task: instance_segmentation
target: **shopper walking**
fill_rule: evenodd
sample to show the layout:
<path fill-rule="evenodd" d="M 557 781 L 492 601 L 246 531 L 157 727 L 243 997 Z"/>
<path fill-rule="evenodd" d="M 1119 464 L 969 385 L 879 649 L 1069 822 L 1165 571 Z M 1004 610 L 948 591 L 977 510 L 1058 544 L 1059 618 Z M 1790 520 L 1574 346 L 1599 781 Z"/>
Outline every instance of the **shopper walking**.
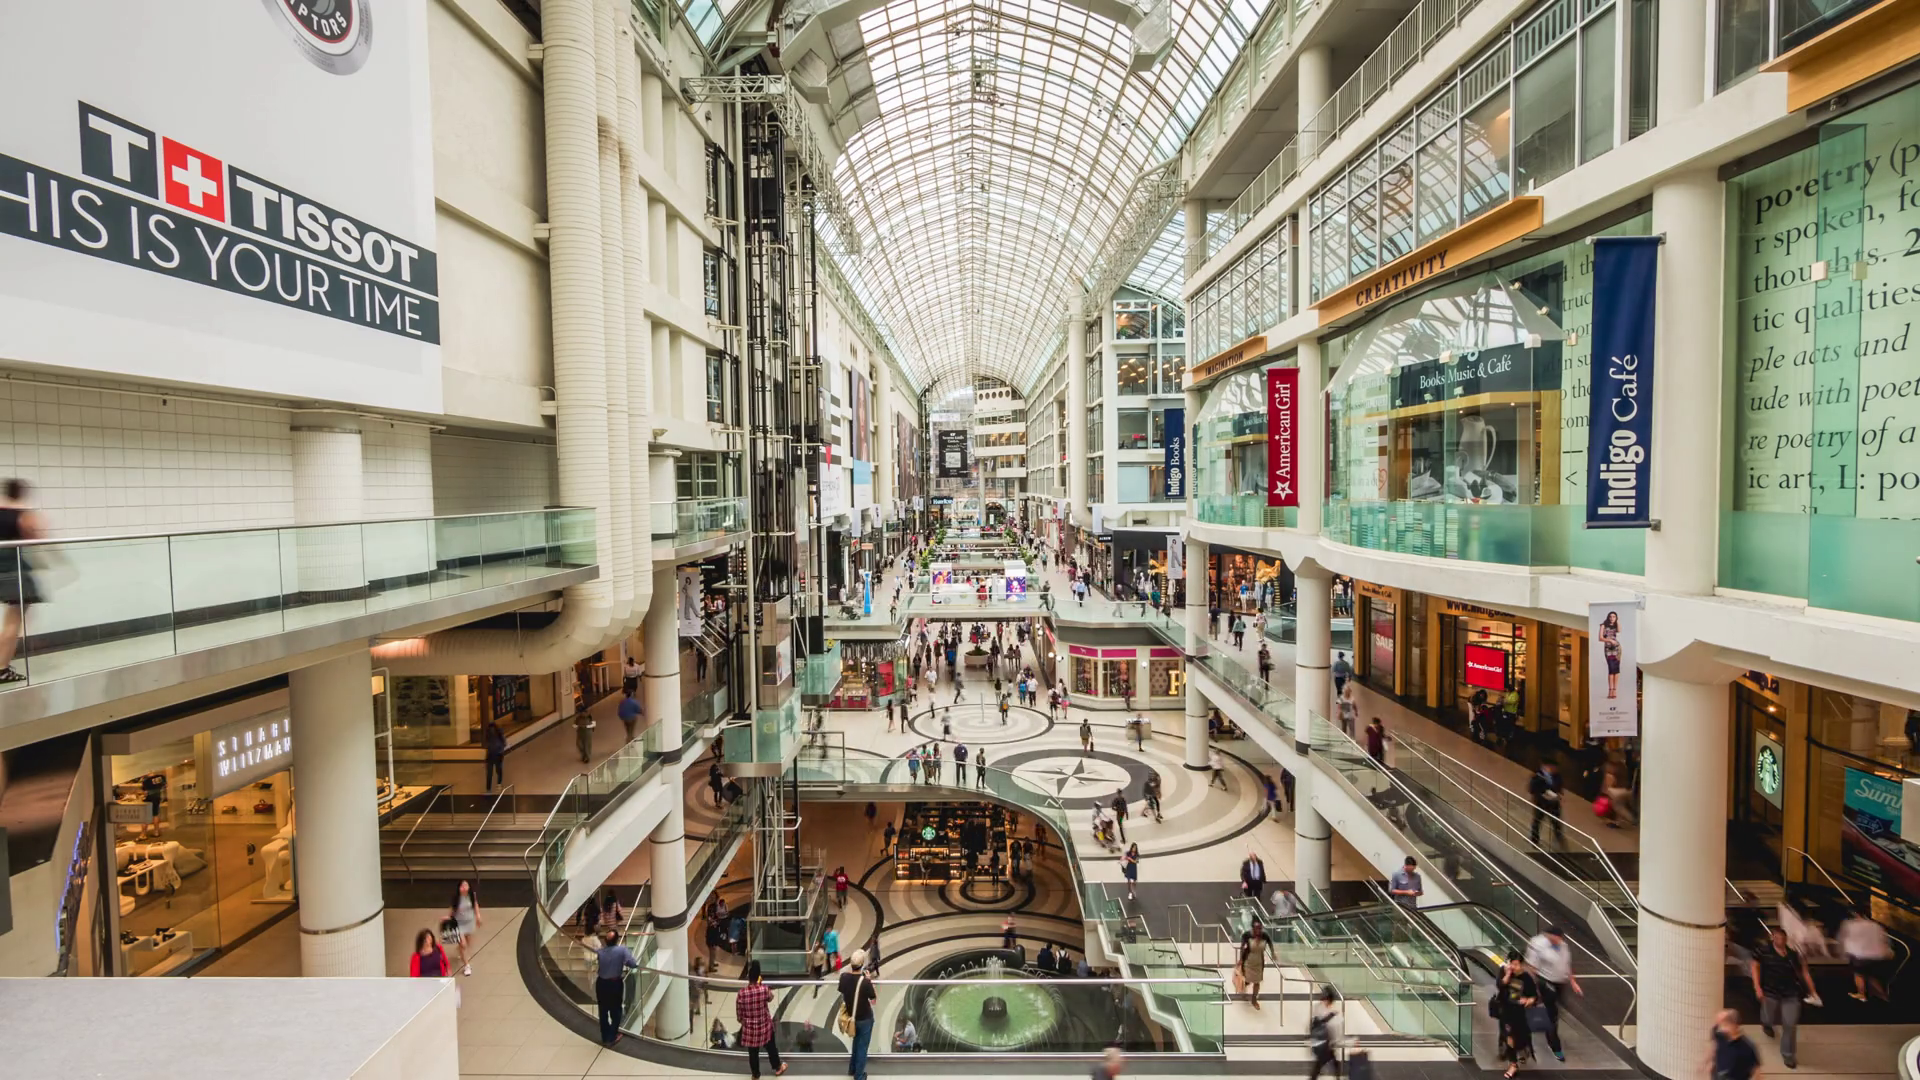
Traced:
<path fill-rule="evenodd" d="M 910 783 L 917 782 L 919 778 L 919 772 L 921 764 L 920 755 L 917 748 L 909 748 L 906 759 L 907 768 L 909 773 Z"/>
<path fill-rule="evenodd" d="M 1509 1080 L 1517 1074 L 1521 1063 L 1534 1060 L 1528 1011 L 1539 1003 L 1539 990 L 1536 982 L 1519 957 L 1510 955 L 1499 976 L 1494 1004 L 1499 1032 L 1499 1057 L 1509 1063 L 1502 1077 Z"/>
<path fill-rule="evenodd" d="M 619 942 L 619 930 L 609 929 L 600 936 L 601 945 L 596 956 L 595 994 L 600 1031 L 600 1040 L 603 1046 L 614 1046 L 621 1034 L 619 1025 L 624 1013 L 624 990 L 626 973 L 639 967 L 638 961 L 627 947 Z"/>
<path fill-rule="evenodd" d="M 1526 966 L 1535 978 L 1541 1001 L 1545 1008 L 1547 1022 L 1543 1032 L 1550 1050 L 1557 1060 L 1564 1062 L 1565 1057 L 1558 1029 L 1561 998 L 1570 990 L 1577 995 L 1583 993 L 1572 968 L 1571 951 L 1561 931 L 1555 927 L 1549 927 L 1528 941 L 1525 957 Z"/>
<path fill-rule="evenodd" d="M 1334 680 L 1336 694 L 1343 692 L 1352 675 L 1352 667 L 1344 652 L 1336 653 L 1336 658 L 1331 668 Z"/>
<path fill-rule="evenodd" d="M 448 958 L 445 951 L 435 938 L 434 932 L 430 929 L 421 929 L 416 936 L 414 952 L 410 959 L 410 976 L 416 978 L 433 978 L 452 976 Z"/>
<path fill-rule="evenodd" d="M 579 709 L 573 716 L 576 738 L 576 746 L 582 763 L 590 763 L 593 748 L 595 720 L 587 709 Z"/>
<path fill-rule="evenodd" d="M 1869 990 L 1883 999 L 1889 998 L 1885 980 L 1886 966 L 1893 955 L 1886 930 L 1863 912 L 1857 910 L 1841 923 L 1836 936 L 1852 972 L 1855 990 L 1848 995 L 1858 1001 L 1867 1002 Z"/>
<path fill-rule="evenodd" d="M 763 1049 L 776 1077 L 784 1074 L 788 1067 L 781 1060 L 774 1036 L 774 1024 L 771 1012 L 772 990 L 763 983 L 760 960 L 749 960 L 745 970 L 745 985 L 736 994 L 735 1007 L 736 1019 L 740 1027 L 739 1044 L 748 1054 L 751 1076 L 756 1080 L 760 1077 L 760 1057 Z"/>
<path fill-rule="evenodd" d="M 1817 1002 L 1818 996 L 1804 959 L 1788 943 L 1785 931 L 1777 926 L 1770 932 L 1769 939 L 1756 950 L 1750 968 L 1755 992 L 1761 1003 L 1762 1030 L 1770 1037 L 1775 1035 L 1774 1025 L 1779 1024 L 1779 1047 L 1783 1063 L 1790 1069 L 1797 1067 L 1797 1030 L 1804 999 Z"/>
<path fill-rule="evenodd" d="M 1137 843 L 1131 843 L 1122 857 L 1121 868 L 1128 887 L 1128 900 L 1134 900 L 1137 883 L 1140 856 Z"/>
<path fill-rule="evenodd" d="M 1130 725 L 1136 741 L 1136 751 L 1144 753 L 1144 740 L 1150 725 L 1142 712 L 1136 712 Z"/>
<path fill-rule="evenodd" d="M 1247 857 L 1242 863 L 1240 869 L 1241 892 L 1244 897 L 1258 898 L 1264 895 L 1267 877 L 1263 861 L 1257 853 L 1250 851 Z"/>
<path fill-rule="evenodd" d="M 1093 749 L 1093 731 L 1089 720 L 1084 717 L 1079 727 L 1079 736 L 1083 749 L 1083 756 L 1090 756 Z"/>
<path fill-rule="evenodd" d="M 1154 818 L 1156 822 L 1163 821 L 1161 806 L 1162 782 L 1158 772 L 1153 772 L 1147 779 L 1144 786 L 1144 793 L 1146 809 Z"/>
<path fill-rule="evenodd" d="M 1345 1045 L 1341 1015 L 1337 1007 L 1335 991 L 1329 986 L 1322 989 L 1310 1017 L 1308 1044 L 1314 1058 L 1308 1080 L 1317 1080 L 1323 1069 L 1331 1068 L 1332 1075 L 1337 1078 L 1341 1075 L 1335 1052 Z"/>
<path fill-rule="evenodd" d="M 456 923 L 458 930 L 458 949 L 464 975 L 473 975 L 469 959 L 469 945 L 482 919 L 476 893 L 470 881 L 463 879 L 458 882 L 450 904 L 449 915 Z"/>
<path fill-rule="evenodd" d="M 839 1028 L 842 1034 L 850 1038 L 851 1047 L 847 1074 L 855 1080 L 866 1080 L 868 1051 L 871 1040 L 877 994 L 865 970 L 868 958 L 865 950 L 856 950 L 847 969 L 841 973 L 838 986 L 841 1002 Z"/>
<path fill-rule="evenodd" d="M 1406 856 L 1401 869 L 1391 876 L 1388 889 L 1390 895 L 1395 902 L 1408 909 L 1416 909 L 1424 892 L 1423 882 L 1418 872 L 1416 859 L 1412 856 Z"/>
<path fill-rule="evenodd" d="M 632 741 L 638 736 L 643 711 L 634 691 L 629 690 L 624 695 L 617 709 L 618 716 L 623 725 L 628 743 Z"/>
<path fill-rule="evenodd" d="M 28 548 L 6 558 L 4 568 L 0 568 L 0 686 L 27 681 L 27 676 L 13 667 L 12 663 L 24 631 L 25 610 L 43 600 L 28 555 Z M 42 539 L 42 530 L 37 515 L 28 505 L 30 486 L 24 479 L 10 478 L 4 482 L 4 501 L 0 503 L 0 543 Z M 34 560 L 53 556 L 55 548 L 31 548 Z"/>
<path fill-rule="evenodd" d="M 1738 1012 L 1728 1009 L 1719 1013 L 1711 1037 L 1711 1047 L 1708 1060 L 1709 1074 L 1714 1080 L 1757 1080 L 1762 1074 L 1757 1050 L 1742 1030 Z"/>
<path fill-rule="evenodd" d="M 1257 656 L 1257 664 L 1259 676 L 1263 683 L 1270 683 L 1270 677 L 1274 666 L 1272 656 L 1268 645 L 1262 640 Z"/>
<path fill-rule="evenodd" d="M 987 772 L 988 768 L 987 757 L 983 747 L 975 751 L 975 789 L 985 790 L 987 786 Z"/>
<path fill-rule="evenodd" d="M 508 748 L 507 740 L 498 725 L 491 720 L 487 720 L 483 732 L 485 791 L 491 793 L 496 782 L 504 786 L 504 756 Z"/>
<path fill-rule="evenodd" d="M 1128 816 L 1128 805 L 1124 789 L 1117 791 L 1110 802 L 1119 836 L 1120 842 L 1126 842 L 1125 823 Z"/>
<path fill-rule="evenodd" d="M 1386 741 L 1386 734 L 1382 720 L 1376 716 L 1371 718 L 1365 732 L 1365 741 L 1367 753 L 1372 760 L 1384 766 L 1385 762 L 1384 757 Z"/>
<path fill-rule="evenodd" d="M 1247 996 L 1249 1004 L 1256 1010 L 1260 1009 L 1259 1000 L 1263 985 L 1265 965 L 1272 945 L 1258 916 L 1251 920 L 1249 929 L 1241 936 L 1237 959 L 1236 981 Z"/>
<path fill-rule="evenodd" d="M 1210 774 L 1208 785 L 1210 789 L 1217 783 L 1222 790 L 1229 790 L 1226 778 L 1224 757 L 1218 747 L 1210 747 L 1208 751 L 1208 766 Z"/>
<path fill-rule="evenodd" d="M 1241 650 L 1244 646 L 1245 626 L 1245 619 L 1236 611 L 1230 622 L 1230 629 L 1234 642 L 1234 647 Z"/>
<path fill-rule="evenodd" d="M 1564 846 L 1562 815 L 1562 798 L 1564 783 L 1554 762 L 1545 761 L 1529 782 L 1529 792 L 1534 806 L 1530 829 L 1530 840 L 1538 845 L 1542 821 L 1551 819 L 1553 838 L 1556 845 Z"/>

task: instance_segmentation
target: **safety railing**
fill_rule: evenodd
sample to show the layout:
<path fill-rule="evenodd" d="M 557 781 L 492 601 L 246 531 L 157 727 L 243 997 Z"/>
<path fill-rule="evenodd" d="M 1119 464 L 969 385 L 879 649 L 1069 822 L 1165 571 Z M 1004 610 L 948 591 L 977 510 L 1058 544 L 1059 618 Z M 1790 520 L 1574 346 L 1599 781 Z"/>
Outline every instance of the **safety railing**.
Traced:
<path fill-rule="evenodd" d="M 716 497 L 671 501 L 655 501 L 650 504 L 652 535 L 656 541 L 671 538 L 674 546 L 678 547 L 743 532 L 748 528 L 747 498 L 743 496 L 731 497 Z"/>
<path fill-rule="evenodd" d="M 1528 799 L 1418 738 L 1396 733 L 1393 769 L 1401 778 L 1542 869 L 1594 906 L 1599 918 L 1590 921 L 1595 934 L 1609 938 L 1609 952 L 1627 959 L 1635 952 L 1619 929 L 1637 921 L 1638 901 L 1607 853 L 1592 836 L 1558 819 L 1542 820 Z M 1558 847 L 1542 845 L 1539 834 L 1548 830 Z"/>
<path fill-rule="evenodd" d="M 1419 908 L 1419 915 L 1464 954 L 1479 952 L 1496 963 L 1510 956 L 1525 955 L 1529 941 L 1551 925 L 1542 918 L 1519 924 L 1504 914 L 1477 903 L 1468 902 Z M 1625 994 L 1625 1003 L 1615 1015 L 1593 995 L 1586 1005 L 1598 1021 L 1621 1041 L 1631 1041 L 1628 1032 L 1637 1009 L 1637 984 L 1634 977 L 1613 967 L 1607 960 L 1573 937 L 1565 938 L 1576 958 L 1576 975 L 1584 983 L 1618 983 Z"/>
<path fill-rule="evenodd" d="M 564 508 L 537 511 L 304 526 L 0 542 L 0 605 L 26 610 L 24 630 L 12 668 L 29 683 L 72 677 L 402 608 L 590 566 L 595 562 L 595 515 L 592 509 Z"/>
<path fill-rule="evenodd" d="M 455 785 L 450 784 L 437 789 L 416 817 L 395 853 L 408 877 L 409 882 L 413 880 L 413 874 L 406 857 L 407 848 L 421 824 L 427 820 L 436 804 L 445 796 L 450 796 Z M 450 797 L 448 803 L 451 808 L 453 801 Z"/>
<path fill-rule="evenodd" d="M 1305 167 L 1313 162 L 1343 135 L 1369 106 L 1393 86 L 1478 4 L 1478 0 L 1422 0 L 1387 36 L 1375 50 L 1329 98 L 1325 105 L 1305 124 L 1303 133 L 1294 137 L 1254 179 L 1198 242 L 1204 246 L 1195 265 L 1226 247 Z"/>
<path fill-rule="evenodd" d="M 508 783 L 492 796 L 491 801 L 466 846 L 467 859 L 476 880 L 480 875 L 480 869 L 475 858 L 475 848 L 479 844 L 492 817 L 503 801 L 508 802 L 511 807 L 510 817 L 517 820 L 518 812 L 517 797 L 514 793 L 514 785 Z"/>

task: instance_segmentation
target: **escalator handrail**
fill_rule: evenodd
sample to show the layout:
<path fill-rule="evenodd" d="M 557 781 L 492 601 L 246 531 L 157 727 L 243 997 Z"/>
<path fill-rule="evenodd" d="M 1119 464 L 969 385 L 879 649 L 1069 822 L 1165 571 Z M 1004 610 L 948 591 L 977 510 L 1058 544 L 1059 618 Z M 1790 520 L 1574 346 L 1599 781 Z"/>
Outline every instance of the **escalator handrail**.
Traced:
<path fill-rule="evenodd" d="M 1631 995 L 1629 1005 L 1620 1023 L 1623 1029 L 1637 1011 L 1638 980 L 1616 970 L 1599 955 L 1574 938 L 1567 936 L 1568 943 L 1593 963 L 1605 970 L 1597 975 L 1589 973 L 1588 978 L 1618 979 L 1628 986 Z M 1474 901 L 1462 901 L 1419 909 L 1424 919 L 1431 922 L 1430 912 L 1466 908 L 1474 908 L 1507 928 L 1524 949 L 1531 936 L 1499 910 Z"/>

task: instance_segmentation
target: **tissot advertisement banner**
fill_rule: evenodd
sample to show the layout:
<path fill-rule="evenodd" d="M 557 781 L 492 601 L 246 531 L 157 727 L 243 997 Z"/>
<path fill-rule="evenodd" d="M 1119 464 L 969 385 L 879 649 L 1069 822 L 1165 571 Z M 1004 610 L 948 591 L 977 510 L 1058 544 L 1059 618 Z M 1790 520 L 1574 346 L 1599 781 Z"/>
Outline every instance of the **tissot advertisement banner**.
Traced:
<path fill-rule="evenodd" d="M 1299 372 L 1297 368 L 1273 368 L 1267 374 L 1268 494 L 1267 505 L 1273 507 L 1295 507 L 1299 506 L 1298 475 L 1298 431 L 1299 404 L 1297 392 Z"/>
<path fill-rule="evenodd" d="M 1595 738 L 1637 736 L 1637 617 L 1640 608 L 1636 602 L 1590 604 L 1589 637 L 1590 642 L 1588 700 L 1589 734 Z"/>
<path fill-rule="evenodd" d="M 1162 496 L 1167 499 L 1185 500 L 1185 474 L 1187 459 L 1187 435 L 1184 418 L 1184 408 L 1170 408 L 1164 411 L 1164 439 L 1165 449 Z"/>
<path fill-rule="evenodd" d="M 1589 457 L 1586 528 L 1647 528 L 1651 523 L 1649 502 L 1654 368 L 1655 294 L 1660 237 L 1596 237 L 1593 241 L 1593 313 L 1589 415 Z"/>
<path fill-rule="evenodd" d="M 168 7 L 97 0 L 7 4 L 6 32 L 15 47 L 0 72 L 0 275 L 0 357 L 90 372 L 208 384 L 296 398 L 437 412 L 441 409 L 440 335 L 425 0 L 263 0 Z"/>
<path fill-rule="evenodd" d="M 682 568 L 677 571 L 677 588 L 676 605 L 679 637 L 698 637 L 703 631 L 703 608 L 704 602 L 702 577 L 699 568 Z"/>
<path fill-rule="evenodd" d="M 1902 896 L 1920 895 L 1920 845 L 1912 836 L 1902 836 L 1903 813 L 1907 798 L 1920 798 L 1920 793 L 1897 781 L 1860 769 L 1848 768 L 1845 774 L 1841 852 L 1843 873 L 1851 877 Z"/>
<path fill-rule="evenodd" d="M 963 479 L 969 477 L 968 458 L 968 433 L 965 429 L 949 428 L 938 432 L 936 451 L 938 455 L 937 476 L 946 479 Z"/>

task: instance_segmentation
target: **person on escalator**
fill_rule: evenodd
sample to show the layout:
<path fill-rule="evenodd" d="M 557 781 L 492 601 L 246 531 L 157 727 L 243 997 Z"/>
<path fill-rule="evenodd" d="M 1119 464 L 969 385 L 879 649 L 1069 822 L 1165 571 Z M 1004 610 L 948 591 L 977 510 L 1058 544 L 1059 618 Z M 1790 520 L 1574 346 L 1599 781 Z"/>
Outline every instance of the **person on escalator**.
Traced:
<path fill-rule="evenodd" d="M 1543 1033 L 1551 1051 L 1559 1062 L 1566 1060 L 1558 1030 L 1560 1001 L 1569 990 L 1575 994 L 1584 994 L 1573 971 L 1571 950 L 1559 928 L 1549 927 L 1529 940 L 1525 954 L 1527 967 L 1535 977 L 1539 989 L 1541 1004 L 1545 1007 L 1547 1023 Z"/>

